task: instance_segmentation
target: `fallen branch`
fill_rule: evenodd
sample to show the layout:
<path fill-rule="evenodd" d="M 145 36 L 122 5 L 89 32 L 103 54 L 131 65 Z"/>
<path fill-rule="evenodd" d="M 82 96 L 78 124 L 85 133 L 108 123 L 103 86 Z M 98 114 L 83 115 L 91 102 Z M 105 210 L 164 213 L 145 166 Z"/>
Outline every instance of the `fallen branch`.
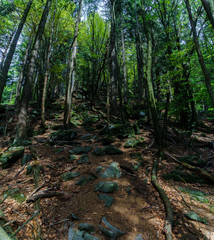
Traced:
<path fill-rule="evenodd" d="M 24 228 L 24 226 L 36 216 L 39 211 L 38 209 L 27 221 L 14 232 L 11 236 L 12 237 L 16 235 L 20 230 Z"/>
<path fill-rule="evenodd" d="M 159 184 L 157 180 L 157 171 L 159 162 L 155 160 L 152 171 L 151 181 L 154 186 L 158 191 L 163 201 L 165 207 L 166 213 L 165 231 L 166 236 L 166 240 L 172 240 L 173 238 L 172 234 L 173 218 L 173 211 L 168 198 L 165 192 Z"/>
<path fill-rule="evenodd" d="M 67 195 L 63 192 L 50 191 L 49 189 L 45 190 L 44 190 L 37 193 L 33 195 L 31 195 L 26 199 L 26 203 L 30 203 L 35 202 L 39 199 L 44 198 L 49 198 L 57 196 L 65 196 Z"/>
<path fill-rule="evenodd" d="M 42 184 L 43 185 L 41 185 L 32 192 L 27 198 L 28 199 L 32 196 L 42 188 L 44 187 L 45 183 L 44 181 Z"/>
<path fill-rule="evenodd" d="M 209 182 L 209 183 L 214 184 L 214 175 L 211 174 L 206 171 L 201 169 L 201 168 L 196 167 L 184 162 L 182 162 L 178 160 L 174 157 L 167 153 L 164 154 L 167 156 L 168 156 L 177 163 L 181 164 L 183 167 L 191 171 L 193 171 L 198 174 L 202 176 L 203 178 Z"/>

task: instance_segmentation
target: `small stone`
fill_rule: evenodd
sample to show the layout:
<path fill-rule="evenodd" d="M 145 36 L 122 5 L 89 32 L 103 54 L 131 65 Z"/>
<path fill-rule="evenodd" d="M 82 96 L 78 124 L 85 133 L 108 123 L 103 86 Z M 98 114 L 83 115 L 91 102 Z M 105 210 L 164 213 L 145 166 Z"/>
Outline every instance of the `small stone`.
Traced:
<path fill-rule="evenodd" d="M 77 159 L 77 156 L 75 155 L 70 155 L 70 159 L 68 159 L 72 162 Z"/>
<path fill-rule="evenodd" d="M 89 163 L 89 156 L 88 158 L 87 154 L 83 154 L 80 158 L 79 157 L 78 164 L 84 164 Z"/>
<path fill-rule="evenodd" d="M 98 198 L 101 200 L 104 200 L 105 202 L 105 207 L 111 207 L 112 203 L 113 205 L 114 199 L 113 197 L 106 194 L 98 194 Z"/>
<path fill-rule="evenodd" d="M 138 234 L 135 239 L 136 240 L 143 240 L 142 234 Z"/>
<path fill-rule="evenodd" d="M 62 175 L 61 174 L 61 178 L 65 181 L 68 181 L 80 176 L 80 173 L 78 172 L 68 172 L 70 173 L 66 173 Z"/>
<path fill-rule="evenodd" d="M 115 182 L 102 181 L 102 182 L 97 183 L 95 186 L 94 191 L 97 192 L 97 191 L 105 193 L 111 193 L 117 190 L 118 188 L 118 184 Z"/>
<path fill-rule="evenodd" d="M 135 167 L 133 167 L 136 172 L 140 167 L 142 165 L 139 161 L 136 165 L 133 166 Z"/>
<path fill-rule="evenodd" d="M 95 177 L 91 175 L 87 177 L 85 176 L 81 177 L 75 184 L 76 185 L 83 186 L 90 182 L 91 180 L 92 182 L 95 178 Z"/>

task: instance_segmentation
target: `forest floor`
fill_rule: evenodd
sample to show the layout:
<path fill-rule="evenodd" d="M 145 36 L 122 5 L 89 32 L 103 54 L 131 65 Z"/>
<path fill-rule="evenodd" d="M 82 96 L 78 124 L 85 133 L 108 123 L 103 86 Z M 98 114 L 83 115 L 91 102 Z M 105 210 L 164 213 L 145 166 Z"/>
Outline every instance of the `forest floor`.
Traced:
<path fill-rule="evenodd" d="M 165 239 L 164 228 L 166 214 L 163 202 L 158 193 L 151 183 L 151 172 L 154 160 L 157 160 L 157 149 L 152 144 L 153 140 L 152 128 L 148 124 L 142 127 L 137 135 L 144 138 L 143 144 L 132 148 L 124 148 L 125 139 L 116 138 L 112 144 L 124 152 L 119 155 L 94 156 L 93 152 L 97 147 L 103 148 L 99 126 L 101 120 L 86 127 L 79 122 L 75 129 L 76 133 L 75 140 L 82 146 L 91 146 L 92 148 L 87 155 L 89 159 L 88 163 L 78 163 L 81 156 L 77 154 L 77 159 L 71 160 L 69 151 L 77 147 L 67 142 L 50 143 L 50 134 L 55 131 L 54 126 L 61 125 L 63 120 L 63 112 L 54 110 L 47 121 L 48 128 L 44 134 L 40 132 L 39 119 L 37 122 L 36 112 L 31 111 L 31 127 L 34 131 L 30 145 L 25 146 L 25 154 L 32 153 L 34 158 L 22 168 L 20 159 L 9 168 L 0 170 L 0 210 L 4 212 L 5 217 L 14 231 L 21 226 L 39 209 L 39 213 L 16 234 L 17 238 L 25 240 L 32 239 L 60 240 L 69 239 L 67 233 L 82 223 L 87 223 L 94 226 L 94 232 L 91 234 L 101 240 L 115 239 L 104 235 L 100 227 L 106 228 L 102 221 L 103 216 L 110 223 L 125 233 L 116 239 L 128 240 L 141 239 L 139 233 L 144 240 Z M 204 120 L 202 126 L 187 136 L 182 129 L 169 127 L 169 137 L 168 146 L 164 151 L 168 154 L 160 162 L 158 172 L 158 180 L 170 200 L 174 214 L 174 222 L 173 233 L 174 239 L 190 240 L 199 239 L 205 239 L 214 240 L 214 190 L 213 185 L 197 179 L 189 182 L 185 175 L 181 175 L 168 180 L 162 176 L 176 169 L 188 175 L 193 173 L 181 168 L 170 156 L 177 158 L 186 155 L 195 155 L 206 161 L 205 168 L 213 174 L 214 166 L 214 153 L 213 149 L 214 133 L 214 123 L 210 120 Z M 117 190 L 107 195 L 113 197 L 113 204 L 109 207 L 105 207 L 104 201 L 98 198 L 98 192 L 94 192 L 94 186 L 101 181 L 115 181 L 119 186 Z M 12 119 L 7 126 L 7 136 L 0 136 L 0 148 L 2 153 L 10 146 L 16 123 L 13 108 L 7 111 L 7 120 Z M 48 189 L 62 194 L 56 197 L 38 199 L 35 203 L 26 201 L 26 199 L 35 189 L 41 186 L 38 192 Z M 119 163 L 120 177 L 102 178 L 96 170 L 102 165 L 104 171 L 113 162 Z M 61 175 L 69 172 L 79 172 L 78 176 L 68 181 L 63 181 Z M 34 174 L 26 174 L 29 165 L 34 166 L 39 166 L 40 173 Z M 81 186 L 75 183 L 83 176 L 87 177 L 92 176 L 91 180 Z M 187 213 L 196 213 L 199 221 L 189 220 Z M 7 121 L 2 120 L 0 125 L 5 126 Z M 96 115 L 88 110 L 88 115 Z M 196 143 L 190 139 L 197 139 Z"/>

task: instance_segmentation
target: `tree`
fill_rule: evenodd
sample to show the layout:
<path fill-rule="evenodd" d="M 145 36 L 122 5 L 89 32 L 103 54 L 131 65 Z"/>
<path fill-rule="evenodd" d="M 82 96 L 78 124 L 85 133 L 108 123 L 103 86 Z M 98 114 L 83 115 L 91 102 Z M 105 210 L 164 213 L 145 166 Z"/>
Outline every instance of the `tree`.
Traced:
<path fill-rule="evenodd" d="M 51 6 L 52 0 L 47 0 L 41 19 L 38 28 L 35 39 L 30 60 L 28 69 L 25 81 L 23 88 L 23 91 L 20 106 L 20 111 L 19 111 L 17 127 L 16 132 L 16 141 L 21 140 L 25 138 L 27 133 L 27 115 L 28 107 L 32 91 L 32 87 L 34 72 L 36 64 L 36 61 L 41 41 L 42 37 L 45 27 L 50 8 Z"/>
<path fill-rule="evenodd" d="M 14 54 L 19 37 L 21 33 L 27 17 L 30 10 L 31 6 L 33 2 L 33 0 L 29 0 L 29 1 L 25 10 L 22 17 L 16 32 L 12 41 L 3 66 L 0 73 L 0 101 L 1 103 L 2 95 L 6 82 L 8 73 L 11 62 Z"/>

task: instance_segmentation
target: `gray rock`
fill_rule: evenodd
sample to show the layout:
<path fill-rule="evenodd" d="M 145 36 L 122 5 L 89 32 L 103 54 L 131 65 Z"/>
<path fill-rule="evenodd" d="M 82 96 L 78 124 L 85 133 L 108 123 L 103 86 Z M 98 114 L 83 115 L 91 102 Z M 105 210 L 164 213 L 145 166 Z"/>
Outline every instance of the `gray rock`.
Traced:
<path fill-rule="evenodd" d="M 136 240 L 143 240 L 142 235 L 143 234 L 138 234 L 135 239 Z"/>
<path fill-rule="evenodd" d="M 78 172 L 70 172 L 68 173 L 64 173 L 66 174 L 61 175 L 61 177 L 63 180 L 64 181 L 68 181 L 80 176 L 80 173 Z"/>
<path fill-rule="evenodd" d="M 100 176 L 103 178 L 109 178 L 113 177 L 118 178 L 122 175 L 122 173 L 120 169 L 119 164 L 116 162 L 112 162 L 109 166 L 105 171 L 100 173 Z"/>
<path fill-rule="evenodd" d="M 93 181 L 95 178 L 96 177 L 91 175 L 89 176 L 86 177 L 86 176 L 81 177 L 75 184 L 80 186 L 84 186 L 85 185 L 91 181 Z"/>
<path fill-rule="evenodd" d="M 63 141 L 70 142 L 74 140 L 77 134 L 76 131 L 69 129 L 63 130 L 61 129 L 57 131 L 50 134 L 49 140 L 50 144 L 52 144 L 53 145 L 58 143 L 59 142 Z"/>
<path fill-rule="evenodd" d="M 74 228 L 75 227 L 70 226 L 69 228 L 68 235 L 68 240 L 100 240 L 94 236 L 89 234 L 89 233 L 82 231 L 79 230 Z"/>
<path fill-rule="evenodd" d="M 113 197 L 106 194 L 98 194 L 98 198 L 101 200 L 104 200 L 105 202 L 105 207 L 111 207 L 112 203 L 113 205 L 114 199 Z"/>
<path fill-rule="evenodd" d="M 25 148 L 21 146 L 19 147 L 12 147 L 7 150 L 7 151 L 2 154 L 0 158 L 0 162 L 2 166 L 2 168 L 6 168 L 11 166 L 14 163 L 20 158 L 23 156 Z"/>
<path fill-rule="evenodd" d="M 95 186 L 94 191 L 97 192 L 97 191 L 105 193 L 111 193 L 117 190 L 118 188 L 118 184 L 115 182 L 102 181 L 102 182 L 97 183 Z"/>
<path fill-rule="evenodd" d="M 106 229 L 100 226 L 99 227 L 102 233 L 107 236 L 110 237 L 111 240 L 115 240 L 119 237 L 125 234 L 125 232 L 113 226 L 109 223 L 105 217 L 104 218 L 103 216 L 102 221 L 106 227 L 109 229 Z"/>
<path fill-rule="evenodd" d="M 112 145 L 108 145 L 110 146 L 105 146 L 103 149 L 104 153 L 107 155 L 118 155 L 123 153 L 120 149 Z"/>
<path fill-rule="evenodd" d="M 103 168 L 102 166 L 98 166 L 95 171 L 95 174 L 97 174 L 101 172 Z"/>
<path fill-rule="evenodd" d="M 88 233 L 93 233 L 95 230 L 93 226 L 87 223 L 81 223 L 78 225 L 78 229 L 81 231 L 90 232 Z"/>
<path fill-rule="evenodd" d="M 78 154 L 76 155 L 83 154 L 87 154 L 90 150 L 91 152 L 92 147 L 90 146 L 85 146 L 83 147 L 78 147 L 73 149 L 69 151 L 71 154 Z"/>
<path fill-rule="evenodd" d="M 83 154 L 80 158 L 79 157 L 78 164 L 84 164 L 89 163 L 89 156 L 88 158 L 87 154 Z"/>

